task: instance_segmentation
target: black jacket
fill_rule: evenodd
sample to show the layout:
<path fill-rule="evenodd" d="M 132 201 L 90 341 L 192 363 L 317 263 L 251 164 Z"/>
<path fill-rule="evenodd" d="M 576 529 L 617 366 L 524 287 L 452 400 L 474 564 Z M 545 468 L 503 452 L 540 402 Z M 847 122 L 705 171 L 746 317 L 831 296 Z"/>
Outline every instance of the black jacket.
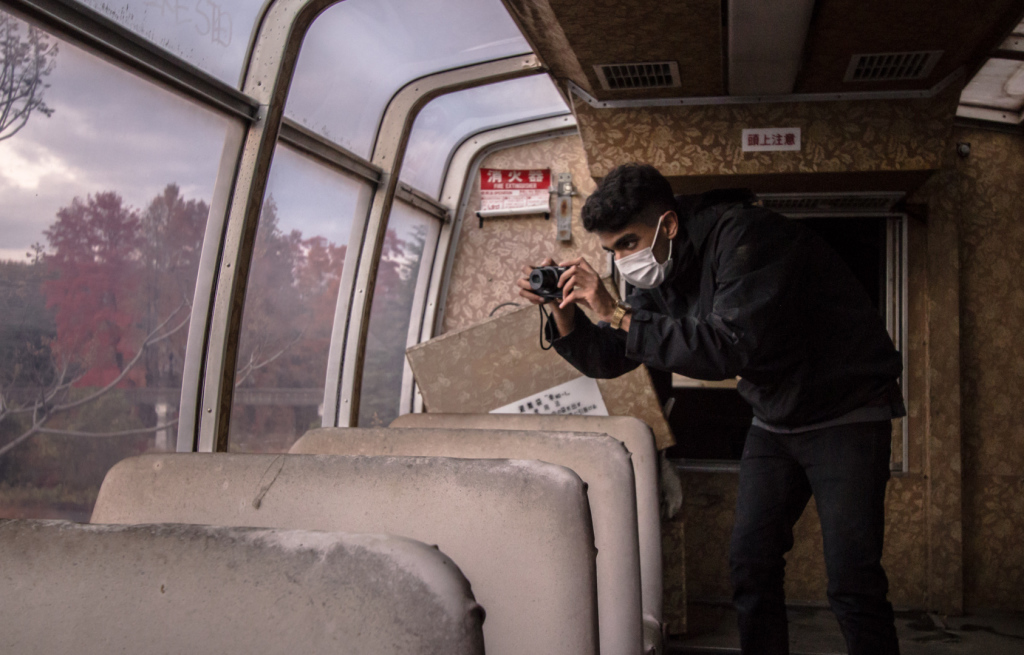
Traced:
<path fill-rule="evenodd" d="M 894 417 L 906 414 L 895 382 L 902 370 L 901 359 L 868 295 L 839 256 L 819 237 L 796 222 L 745 202 L 722 202 L 713 193 L 697 197 L 677 197 L 682 228 L 675 241 L 673 272 L 656 290 L 632 290 L 626 301 L 635 309 L 628 334 L 602 323 L 595 325 L 580 311 L 576 311 L 574 331 L 560 339 L 552 320 L 547 328 L 557 352 L 586 376 L 612 379 L 641 365 L 708 381 L 741 376 L 737 391 L 752 406 L 755 417 L 770 425 L 791 429 L 833 420 L 865 405 L 890 404 Z"/>

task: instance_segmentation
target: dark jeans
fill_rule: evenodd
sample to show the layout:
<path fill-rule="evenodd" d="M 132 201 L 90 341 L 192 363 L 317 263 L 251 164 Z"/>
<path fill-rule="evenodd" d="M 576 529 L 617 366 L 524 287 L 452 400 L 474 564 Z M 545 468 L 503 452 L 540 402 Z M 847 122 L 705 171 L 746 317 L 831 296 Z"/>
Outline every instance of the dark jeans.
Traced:
<path fill-rule="evenodd" d="M 783 555 L 793 547 L 793 527 L 813 493 L 821 523 L 828 580 L 827 596 L 842 630 L 850 654 L 890 655 L 898 653 L 893 611 L 887 599 L 888 581 L 880 562 L 883 544 L 885 487 L 890 476 L 890 421 L 846 425 L 787 436 L 751 426 L 742 456 L 736 516 L 730 552 L 731 572 L 743 654 L 789 654 L 789 642 L 783 583 L 785 561 Z"/>

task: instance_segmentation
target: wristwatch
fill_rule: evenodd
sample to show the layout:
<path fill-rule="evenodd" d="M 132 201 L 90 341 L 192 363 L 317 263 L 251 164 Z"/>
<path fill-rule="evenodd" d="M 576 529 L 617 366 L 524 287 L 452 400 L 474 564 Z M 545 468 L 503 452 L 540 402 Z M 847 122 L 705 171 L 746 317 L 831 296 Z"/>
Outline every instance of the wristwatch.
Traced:
<path fill-rule="evenodd" d="M 628 304 L 622 301 L 618 301 L 610 321 L 610 326 L 614 329 L 620 329 L 622 321 L 626 314 L 632 312 L 633 308 Z"/>

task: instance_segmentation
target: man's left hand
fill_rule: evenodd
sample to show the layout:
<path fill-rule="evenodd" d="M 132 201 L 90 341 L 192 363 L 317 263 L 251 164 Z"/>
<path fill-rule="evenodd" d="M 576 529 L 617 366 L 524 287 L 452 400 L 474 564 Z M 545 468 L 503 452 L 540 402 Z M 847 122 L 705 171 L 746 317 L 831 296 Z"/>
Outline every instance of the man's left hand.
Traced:
<path fill-rule="evenodd" d="M 574 303 L 590 309 L 603 321 L 609 322 L 616 307 L 616 302 L 609 292 L 598 274 L 583 257 L 560 263 L 560 266 L 568 267 L 559 280 L 559 285 L 563 291 L 563 299 L 559 306 L 563 308 Z"/>

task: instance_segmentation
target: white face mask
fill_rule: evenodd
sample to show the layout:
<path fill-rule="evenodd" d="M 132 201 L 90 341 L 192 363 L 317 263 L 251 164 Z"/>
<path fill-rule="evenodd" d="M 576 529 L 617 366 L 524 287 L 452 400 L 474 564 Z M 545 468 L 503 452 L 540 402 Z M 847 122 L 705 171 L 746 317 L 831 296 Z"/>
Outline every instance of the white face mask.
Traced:
<path fill-rule="evenodd" d="M 660 285 L 666 278 L 672 267 L 672 241 L 669 242 L 669 253 L 665 263 L 658 263 L 653 253 L 653 247 L 657 240 L 663 216 L 659 220 L 651 246 L 624 257 L 614 262 L 625 280 L 631 285 L 640 289 L 651 289 Z"/>

